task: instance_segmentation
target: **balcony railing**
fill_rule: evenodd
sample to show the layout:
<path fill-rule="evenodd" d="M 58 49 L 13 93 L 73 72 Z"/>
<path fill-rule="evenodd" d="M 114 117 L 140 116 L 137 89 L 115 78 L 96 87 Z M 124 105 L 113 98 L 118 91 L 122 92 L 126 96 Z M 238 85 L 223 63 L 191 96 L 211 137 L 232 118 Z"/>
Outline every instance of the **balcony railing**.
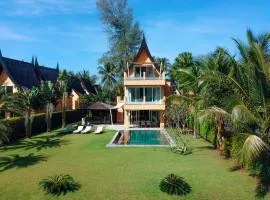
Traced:
<path fill-rule="evenodd" d="M 127 101 L 127 104 L 135 104 L 146 105 L 150 105 L 155 104 L 156 105 L 163 104 L 163 100 L 162 102 L 161 100 L 156 102 L 152 102 L 138 101 Z"/>
<path fill-rule="evenodd" d="M 126 72 L 124 72 L 124 79 L 127 80 L 165 80 L 165 75 L 164 71 L 163 74 L 162 72 L 160 76 L 147 76 L 146 77 L 145 72 L 143 76 L 128 76 Z"/>
<path fill-rule="evenodd" d="M 163 77 L 159 76 L 160 77 L 136 77 L 130 76 L 132 77 L 126 77 L 126 80 L 163 80 Z"/>

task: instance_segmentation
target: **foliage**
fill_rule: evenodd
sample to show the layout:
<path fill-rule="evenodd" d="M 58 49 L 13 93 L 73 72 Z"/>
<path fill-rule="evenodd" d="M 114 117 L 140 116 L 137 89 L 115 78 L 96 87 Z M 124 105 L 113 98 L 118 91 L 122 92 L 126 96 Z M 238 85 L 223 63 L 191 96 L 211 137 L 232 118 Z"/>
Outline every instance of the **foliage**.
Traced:
<path fill-rule="evenodd" d="M 61 174 L 60 175 L 56 175 L 48 177 L 43 179 L 39 184 L 43 189 L 45 191 L 50 194 L 57 195 L 65 194 L 68 192 L 72 192 L 76 190 L 80 189 L 81 185 L 79 183 L 75 182 L 73 178 L 69 175 L 65 175 Z"/>
<path fill-rule="evenodd" d="M 198 128 L 196 121 L 201 113 L 208 113 L 214 115 L 215 119 L 217 142 L 219 150 L 227 156 L 231 156 L 231 148 L 233 156 L 237 155 L 237 159 L 242 165 L 247 166 L 254 162 L 261 162 L 257 160 L 261 155 L 269 154 L 270 147 L 270 141 L 269 137 L 270 127 L 270 55 L 269 47 L 270 41 L 270 33 L 261 34 L 257 37 L 253 34 L 251 30 L 247 30 L 247 44 L 237 39 L 234 40 L 240 55 L 240 59 L 236 60 L 234 56 L 231 56 L 227 50 L 219 47 L 212 53 L 195 62 L 193 60 L 191 54 L 180 54 L 172 68 L 171 75 L 179 90 L 181 95 L 190 98 L 190 91 L 192 94 L 193 104 L 189 104 L 194 110 L 194 127 Z M 202 122 L 199 130 L 203 137 L 207 137 L 206 133 L 208 133 L 209 127 Z M 260 176 L 261 183 L 263 184 L 263 178 Z M 231 138 L 234 133 L 234 139 Z M 240 143 L 238 144 L 238 138 Z"/>
<path fill-rule="evenodd" d="M 4 119 L 0 120 L 0 124 L 2 124 L 7 128 L 6 133 L 6 137 L 7 137 L 9 141 L 14 141 L 25 137 L 26 135 L 24 127 L 24 118 L 22 117 L 12 117 L 14 118 Z M 47 127 L 46 128 L 46 123 L 45 114 L 35 114 L 33 116 L 32 131 L 32 135 L 36 135 L 45 132 Z M 66 110 L 67 118 L 67 123 L 72 123 L 77 122 L 81 120 L 81 118 L 85 116 L 85 111 L 83 110 L 68 110 L 67 112 Z M 51 128 L 54 129 L 59 128 L 61 125 L 61 112 L 54 112 L 52 115 L 52 121 Z"/>
<path fill-rule="evenodd" d="M 57 84 L 58 88 L 58 91 L 61 96 L 62 104 L 62 127 L 65 127 L 66 123 L 66 100 L 68 96 L 68 83 L 70 82 L 69 73 L 68 75 L 67 71 L 63 70 L 59 75 Z"/>
<path fill-rule="evenodd" d="M 170 129 L 170 133 L 172 136 L 175 142 L 175 146 L 172 146 L 171 148 L 172 152 L 177 153 L 183 155 L 187 155 L 192 153 L 193 148 L 190 143 L 191 143 L 191 138 L 188 132 L 182 129 Z"/>
<path fill-rule="evenodd" d="M 183 103 L 179 104 L 171 104 L 168 106 L 167 107 L 165 111 L 165 116 L 167 121 L 167 125 L 170 127 L 180 128 L 184 128 L 184 130 L 187 126 L 187 120 L 188 108 L 187 104 Z"/>
<path fill-rule="evenodd" d="M 159 186 L 161 191 L 165 192 L 171 195 L 185 195 L 191 192 L 191 186 L 187 183 L 185 182 L 183 178 L 178 176 L 174 174 L 170 174 L 167 176 L 161 181 Z"/>
<path fill-rule="evenodd" d="M 57 97 L 56 93 L 54 89 L 54 85 L 49 81 L 44 81 L 46 82 L 42 82 L 40 88 L 41 96 L 43 99 L 45 110 L 45 115 L 47 127 L 47 132 L 50 132 L 51 130 L 51 125 L 52 115 L 54 108 L 57 104 Z"/>
<path fill-rule="evenodd" d="M 132 9 L 128 7 L 127 0 L 98 0 L 97 3 L 97 7 L 100 12 L 100 17 L 103 24 L 104 24 L 105 30 L 108 36 L 109 46 L 109 51 L 106 52 L 100 60 L 100 63 L 104 65 L 109 63 L 116 66 L 117 70 L 120 74 L 120 77 L 122 77 L 123 73 L 126 69 L 126 63 L 132 60 L 139 46 L 141 40 L 142 34 L 140 27 L 138 22 L 134 22 Z"/>
<path fill-rule="evenodd" d="M 43 98 L 42 100 L 41 94 L 38 88 L 33 87 L 30 90 L 23 88 L 17 93 L 10 95 L 6 98 L 5 104 L 16 114 L 24 117 L 25 129 L 26 135 L 27 137 L 31 137 L 32 132 L 32 128 L 33 116 L 36 109 L 42 108 L 43 102 Z"/>

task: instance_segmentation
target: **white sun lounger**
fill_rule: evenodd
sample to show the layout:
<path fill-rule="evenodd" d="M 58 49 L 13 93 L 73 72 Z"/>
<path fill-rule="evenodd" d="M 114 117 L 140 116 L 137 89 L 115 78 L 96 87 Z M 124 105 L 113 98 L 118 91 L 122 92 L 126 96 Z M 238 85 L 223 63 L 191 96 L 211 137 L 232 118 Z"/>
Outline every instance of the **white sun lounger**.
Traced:
<path fill-rule="evenodd" d="M 73 131 L 73 133 L 79 133 L 83 130 L 84 126 L 78 126 L 77 130 Z"/>
<path fill-rule="evenodd" d="M 92 126 L 86 126 L 86 128 L 82 131 L 80 132 L 83 133 L 87 133 L 91 131 L 92 130 Z"/>
<path fill-rule="evenodd" d="M 103 132 L 103 126 L 98 126 L 98 127 L 95 132 L 97 134 L 99 134 Z"/>

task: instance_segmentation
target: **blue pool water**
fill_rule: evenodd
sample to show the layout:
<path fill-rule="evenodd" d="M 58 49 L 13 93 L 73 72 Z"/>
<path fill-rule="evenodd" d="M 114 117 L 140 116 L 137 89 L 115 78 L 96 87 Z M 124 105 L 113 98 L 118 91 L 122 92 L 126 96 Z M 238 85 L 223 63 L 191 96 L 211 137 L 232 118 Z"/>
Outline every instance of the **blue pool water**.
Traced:
<path fill-rule="evenodd" d="M 164 136 L 164 134 L 159 130 L 128 130 L 124 131 L 120 131 L 114 142 L 114 144 L 131 145 L 168 145 L 168 142 Z"/>

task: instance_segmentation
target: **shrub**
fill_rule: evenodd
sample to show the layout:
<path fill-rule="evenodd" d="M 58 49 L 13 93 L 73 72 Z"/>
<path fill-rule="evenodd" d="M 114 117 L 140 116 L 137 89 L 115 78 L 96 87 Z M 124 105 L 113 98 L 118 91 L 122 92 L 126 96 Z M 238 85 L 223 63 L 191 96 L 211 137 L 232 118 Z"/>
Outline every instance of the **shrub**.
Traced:
<path fill-rule="evenodd" d="M 14 117 L 12 118 L 6 119 L 2 119 L 1 121 L 7 128 L 8 129 L 6 134 L 10 141 L 14 141 L 25 137 L 25 133 L 24 118 L 22 117 Z M 38 114 L 34 115 L 32 126 L 32 135 L 36 135 L 42 133 L 46 131 L 46 125 L 45 114 L 41 113 L 42 114 Z M 67 123 L 71 123 L 80 121 L 82 117 L 86 116 L 85 115 L 85 111 L 83 110 L 68 110 L 70 111 L 66 111 L 67 121 Z M 52 124 L 51 128 L 54 129 L 61 127 L 62 123 L 62 113 L 60 112 L 54 112 L 52 116 Z"/>
<path fill-rule="evenodd" d="M 185 195 L 191 192 L 191 186 L 187 183 L 185 182 L 183 178 L 178 176 L 174 174 L 170 174 L 161 181 L 159 186 L 161 191 L 164 192 L 165 192 L 171 195 Z"/>
<path fill-rule="evenodd" d="M 190 143 L 191 143 L 191 137 L 189 133 L 181 129 L 169 129 L 172 136 L 174 140 L 176 145 L 171 148 L 172 152 L 181 154 L 182 155 L 186 155 L 191 154 L 193 149 Z"/>
<path fill-rule="evenodd" d="M 48 177 L 43 179 L 39 184 L 43 189 L 45 191 L 50 194 L 57 195 L 65 194 L 68 192 L 72 192 L 76 190 L 80 189 L 81 185 L 80 184 L 75 182 L 73 178 L 69 175 L 65 175 L 61 174 L 60 175 L 56 175 Z"/>

